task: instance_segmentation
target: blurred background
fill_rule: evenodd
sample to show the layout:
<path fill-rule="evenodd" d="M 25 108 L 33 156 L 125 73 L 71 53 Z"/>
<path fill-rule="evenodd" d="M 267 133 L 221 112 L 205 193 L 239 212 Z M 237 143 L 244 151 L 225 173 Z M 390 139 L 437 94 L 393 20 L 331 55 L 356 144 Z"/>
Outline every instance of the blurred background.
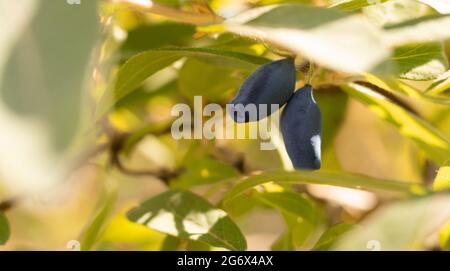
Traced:
<path fill-rule="evenodd" d="M 10 239 L 0 250 L 77 250 L 76 239 L 89 249 L 108 250 L 212 249 L 205 244 L 190 240 L 173 240 L 165 234 L 128 221 L 124 214 L 139 202 L 172 188 L 189 189 L 217 204 L 230 185 L 218 181 L 285 167 L 278 151 L 260 151 L 260 140 L 174 140 L 169 131 L 174 118 L 170 111 L 176 103 L 185 103 L 193 107 L 193 96 L 201 95 L 204 103 L 216 103 L 223 106 L 233 98 L 243 81 L 258 65 L 243 68 L 204 58 L 182 57 L 151 75 L 137 90 L 124 95 L 108 94 L 115 84 L 120 66 L 134 55 L 157 48 L 188 47 L 202 47 L 239 53 L 270 59 L 280 59 L 285 52 L 264 43 L 225 32 L 217 32 L 211 27 L 175 22 L 164 17 L 127 8 L 112 1 L 82 1 L 78 4 L 63 0 L 53 1 L 26 0 L 14 1 L 0 0 L 0 22 L 3 27 L 0 36 L 0 197 L 10 227 Z M 431 186 L 440 167 L 448 164 L 441 154 L 432 157 L 401 131 L 405 126 L 393 125 L 376 106 L 364 103 L 341 89 L 340 85 L 361 77 L 332 70 L 317 64 L 312 82 L 324 119 L 322 171 L 355 173 L 379 179 Z M 375 193 L 322 185 L 295 185 L 292 189 L 314 202 L 317 221 L 313 224 L 290 217 L 249 195 L 239 196 L 226 207 L 226 211 L 237 224 L 245 236 L 249 250 L 291 249 L 310 250 L 330 226 L 346 225 L 379 223 L 377 216 L 388 205 L 399 201 L 395 194 L 388 192 Z M 338 1 L 326 0 L 283 1 L 279 0 L 219 0 L 203 1 L 161 0 L 156 2 L 184 11 L 205 14 L 215 13 L 227 18 L 249 9 L 264 5 L 292 3 L 327 7 Z M 415 0 L 395 0 L 356 9 L 352 12 L 363 13 L 376 25 L 392 24 L 437 13 L 433 7 Z M 423 120 L 444 138 L 450 138 L 450 112 L 448 104 L 435 102 L 412 95 L 400 95 L 400 101 L 409 112 Z M 384 246 L 396 249 L 435 249 L 439 247 L 438 232 L 434 227 L 419 244 L 411 241 L 400 242 L 402 235 Z M 308 80 L 308 59 L 298 55 L 298 88 Z M 435 79 L 416 81 L 402 79 L 397 81 L 420 91 L 435 83 Z M 450 45 L 442 42 L 444 58 L 450 57 Z M 400 234 L 404 226 L 391 221 L 382 227 L 399 227 Z M 169 176 L 154 174 L 160 168 L 170 172 Z M 410 133 L 422 133 L 421 127 L 412 127 Z M 450 213 L 450 206 L 443 204 L 441 210 Z M 443 232 L 450 232 L 448 226 L 437 228 Z M 394 217 L 408 210 L 400 208 Z M 440 98 L 448 94 L 448 85 Z M 287 226 L 292 219 L 295 226 Z M 276 185 L 269 189 L 282 189 Z M 448 215 L 441 219 L 448 222 Z"/>

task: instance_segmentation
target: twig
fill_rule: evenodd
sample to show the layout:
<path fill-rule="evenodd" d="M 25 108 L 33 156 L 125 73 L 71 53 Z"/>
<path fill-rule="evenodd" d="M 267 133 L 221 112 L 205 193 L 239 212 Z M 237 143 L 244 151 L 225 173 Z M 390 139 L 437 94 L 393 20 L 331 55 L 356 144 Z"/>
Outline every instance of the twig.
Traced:
<path fill-rule="evenodd" d="M 0 202 L 0 213 L 3 213 L 9 210 L 15 206 L 18 201 L 18 198 L 10 198 L 10 199 Z"/>
<path fill-rule="evenodd" d="M 111 139 L 111 143 L 109 151 L 110 151 L 110 161 L 111 165 L 115 166 L 118 170 L 127 175 L 138 176 L 145 176 L 154 177 L 160 179 L 164 184 L 168 185 L 169 180 L 178 176 L 185 171 L 183 168 L 175 169 L 176 170 L 160 169 L 155 171 L 147 170 L 136 170 L 128 168 L 123 164 L 120 158 L 120 153 L 127 138 L 128 138 L 129 134 L 118 134 Z"/>
<path fill-rule="evenodd" d="M 371 89 L 372 90 L 385 97 L 395 104 L 402 108 L 408 112 L 418 117 L 421 117 L 419 112 L 416 110 L 410 105 L 404 101 L 402 100 L 394 94 L 380 87 L 365 81 L 355 81 L 355 83 Z"/>
<path fill-rule="evenodd" d="M 138 12 L 150 13 L 167 17 L 175 21 L 197 25 L 204 25 L 219 24 L 223 22 L 224 18 L 215 14 L 211 13 L 197 13 L 185 11 L 177 9 L 158 3 L 154 2 L 150 0 L 109 0 L 113 3 L 117 4 L 121 4 L 125 7 L 129 8 Z"/>

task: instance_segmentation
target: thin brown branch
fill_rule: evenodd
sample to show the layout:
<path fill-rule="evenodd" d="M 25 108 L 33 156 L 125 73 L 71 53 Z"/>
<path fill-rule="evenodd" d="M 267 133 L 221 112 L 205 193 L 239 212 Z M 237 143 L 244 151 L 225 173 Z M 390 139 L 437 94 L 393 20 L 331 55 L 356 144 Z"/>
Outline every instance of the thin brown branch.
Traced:
<path fill-rule="evenodd" d="M 18 198 L 14 197 L 16 198 L 11 198 L 4 201 L 0 202 L 0 213 L 3 213 L 11 209 L 15 206 L 16 206 L 17 202 L 18 202 Z"/>

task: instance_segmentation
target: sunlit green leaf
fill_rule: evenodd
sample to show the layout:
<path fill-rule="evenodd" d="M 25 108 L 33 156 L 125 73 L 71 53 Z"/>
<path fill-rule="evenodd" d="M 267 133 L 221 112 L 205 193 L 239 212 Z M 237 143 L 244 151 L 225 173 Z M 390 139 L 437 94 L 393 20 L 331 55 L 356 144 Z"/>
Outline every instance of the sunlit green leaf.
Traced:
<path fill-rule="evenodd" d="M 205 159 L 188 161 L 186 167 L 187 167 L 186 172 L 176 179 L 171 182 L 172 186 L 178 188 L 188 188 L 199 185 L 212 184 L 219 181 L 239 176 L 239 172 L 233 167 L 229 165 L 222 162 L 206 158 Z"/>
<path fill-rule="evenodd" d="M 393 69 L 397 72 L 400 78 L 412 80 L 431 80 L 436 78 L 443 74 L 448 69 L 448 62 L 443 49 L 443 45 L 440 43 L 420 43 L 422 44 L 407 45 L 396 48 L 394 52 L 394 56 L 386 63 L 383 65 L 391 65 Z"/>
<path fill-rule="evenodd" d="M 354 225 L 350 224 L 338 224 L 334 226 L 333 226 L 327 230 L 322 234 L 320 238 L 315 245 L 313 249 L 313 250 L 320 251 L 324 251 L 328 250 L 339 237 L 351 229 Z"/>
<path fill-rule="evenodd" d="M 374 1 L 366 0 L 332 0 L 331 8 L 332 7 L 333 7 L 348 11 L 356 10 L 370 5 L 383 3 L 390 0 L 372 0 Z"/>
<path fill-rule="evenodd" d="M 128 216 L 130 220 L 156 230 L 178 237 L 201 241 L 215 247 L 221 247 L 233 250 L 246 250 L 246 241 L 239 229 L 223 210 L 214 207 L 204 199 L 187 191 L 172 190 L 156 196 L 142 203 L 140 206 L 129 211 Z"/>
<path fill-rule="evenodd" d="M 97 114 L 99 116 L 103 115 L 112 105 L 115 101 L 119 100 L 129 94 L 141 85 L 145 80 L 158 71 L 168 66 L 183 57 L 195 57 L 208 60 L 209 61 L 213 60 L 222 64 L 235 65 L 244 68 L 253 69 L 259 65 L 266 63 L 267 59 L 255 56 L 235 52 L 204 48 L 170 48 L 166 49 L 156 49 L 139 54 L 129 59 L 120 69 L 118 73 L 116 82 L 112 93 L 107 92 L 101 99 Z"/>
<path fill-rule="evenodd" d="M 0 213 L 0 245 L 4 245 L 8 240 L 10 236 L 10 228 L 9 223 L 5 215 L 1 212 Z"/>
<path fill-rule="evenodd" d="M 366 7 L 362 10 L 364 14 L 374 23 L 379 26 L 387 26 L 401 23 L 407 21 L 425 16 L 430 14 L 430 10 L 426 5 L 419 2 L 415 0 L 391 0 L 385 2 L 381 4 L 373 5 Z"/>
<path fill-rule="evenodd" d="M 220 102 L 224 97 L 228 97 L 236 91 L 245 78 L 243 74 L 237 70 L 232 68 L 214 65 L 195 59 L 188 59 L 180 70 L 178 83 L 180 92 L 188 98 L 192 100 L 194 96 L 201 96 L 211 102 Z"/>
<path fill-rule="evenodd" d="M 363 103 L 369 106 L 369 108 L 382 118 L 396 126 L 401 134 L 416 143 L 416 145 L 424 151 L 427 155 L 429 157 L 440 164 L 444 163 L 450 156 L 450 141 L 447 137 L 424 120 L 404 109 L 381 94 L 370 88 L 356 83 L 351 83 L 342 87 L 342 88 L 354 98 Z"/>
<path fill-rule="evenodd" d="M 433 183 L 433 189 L 437 191 L 441 190 L 450 189 L 450 167 L 448 166 L 443 166 L 445 167 L 441 167 L 438 172 Z"/>
<path fill-rule="evenodd" d="M 318 184 L 339 186 L 360 189 L 379 190 L 383 190 L 407 194 L 424 192 L 424 188 L 416 184 L 394 181 L 383 180 L 361 175 L 356 175 L 345 173 L 339 173 L 320 171 L 315 172 L 303 171 L 285 172 L 287 171 L 272 171 L 257 175 L 249 176 L 244 179 L 233 187 L 225 196 L 224 201 L 229 200 L 254 187 L 263 184 L 273 182 L 277 183 L 300 184 Z"/>
<path fill-rule="evenodd" d="M 439 232 L 439 243 L 441 248 L 446 251 L 450 251 L 450 221 L 448 221 L 441 229 Z"/>
<path fill-rule="evenodd" d="M 100 203 L 100 207 L 97 211 L 95 215 L 84 231 L 80 239 L 81 241 L 81 250 L 90 250 L 95 244 L 99 239 L 103 231 L 116 201 L 116 197 L 117 197 L 116 193 L 111 193 L 104 198 Z"/>
<path fill-rule="evenodd" d="M 316 217 L 316 211 L 313 202 L 302 195 L 297 193 L 286 191 L 281 192 L 268 192 L 256 193 L 254 196 L 261 201 L 269 206 L 277 209 L 281 211 L 292 215 L 298 218 L 304 219 L 313 224 L 315 223 Z"/>
<path fill-rule="evenodd" d="M 449 14 L 450 12 L 450 1 L 448 0 L 418 0 L 432 7 L 442 14 Z"/>
<path fill-rule="evenodd" d="M 285 48 L 304 56 L 314 62 L 329 68 L 350 73 L 369 70 L 390 55 L 390 49 L 385 46 L 381 38 L 381 34 L 364 16 L 348 14 L 337 9 L 329 8 L 329 9 L 305 5 L 280 5 L 258 8 L 247 11 L 225 22 L 225 24 L 229 31 L 245 36 L 257 38 L 280 47 Z"/>
<path fill-rule="evenodd" d="M 440 77 L 433 81 L 433 82 L 427 90 L 427 94 L 434 95 L 443 93 L 450 89 L 450 71 L 447 71 L 447 72 L 441 75 Z"/>
<path fill-rule="evenodd" d="M 447 30 L 450 28 L 450 15 L 431 15 L 422 17 L 397 24 L 385 26 L 385 41 L 394 46 L 398 46 L 413 43 L 440 41 L 450 38 L 450 31 Z"/>

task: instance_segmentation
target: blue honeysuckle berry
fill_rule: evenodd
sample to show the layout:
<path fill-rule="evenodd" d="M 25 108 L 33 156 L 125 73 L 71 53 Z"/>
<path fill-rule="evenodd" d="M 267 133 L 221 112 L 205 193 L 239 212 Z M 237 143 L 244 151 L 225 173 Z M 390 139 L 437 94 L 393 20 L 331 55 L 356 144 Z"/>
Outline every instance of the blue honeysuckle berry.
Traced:
<path fill-rule="evenodd" d="M 281 116 L 281 130 L 286 148 L 288 154 L 292 162 L 293 166 L 297 169 L 315 170 L 321 168 L 321 147 L 322 119 L 321 112 L 313 96 L 313 88 L 310 84 L 305 86 L 296 91 L 287 104 Z"/>
<path fill-rule="evenodd" d="M 275 112 L 287 102 L 295 90 L 296 74 L 294 59 L 289 58 L 271 62 L 260 67 L 246 79 L 235 98 L 228 104 L 228 111 L 235 122 L 241 123 L 261 120 L 266 117 Z M 253 107 L 257 112 L 246 110 Z"/>

